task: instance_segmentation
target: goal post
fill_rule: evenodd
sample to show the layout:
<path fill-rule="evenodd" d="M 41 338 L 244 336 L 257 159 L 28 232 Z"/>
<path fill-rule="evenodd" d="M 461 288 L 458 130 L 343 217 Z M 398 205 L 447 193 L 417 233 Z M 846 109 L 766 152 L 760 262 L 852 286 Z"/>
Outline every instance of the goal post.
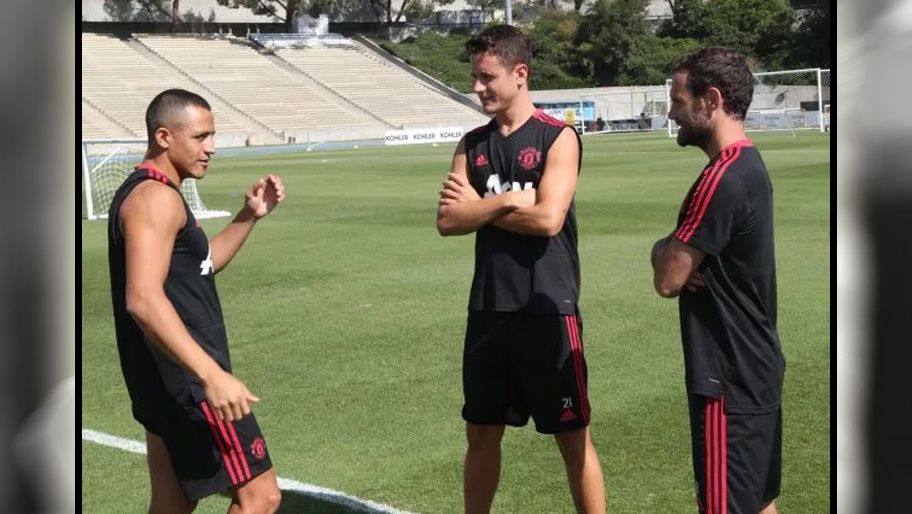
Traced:
<path fill-rule="evenodd" d="M 581 103 L 589 105 L 589 116 L 584 122 L 585 134 L 621 133 L 665 131 L 667 107 L 667 92 L 665 86 L 659 85 L 624 86 L 605 88 L 595 88 L 579 96 Z"/>
<path fill-rule="evenodd" d="M 146 139 L 96 139 L 82 141 L 82 157 L 83 185 L 87 220 L 106 219 L 115 192 L 136 165 L 142 161 L 147 145 Z M 231 212 L 206 209 L 197 189 L 196 179 L 185 179 L 181 185 L 181 192 L 194 215 L 199 219 L 230 216 Z"/>
<path fill-rule="evenodd" d="M 752 131 L 785 130 L 793 132 L 800 129 L 827 130 L 828 122 L 824 107 L 830 103 L 829 69 L 809 68 L 805 69 L 754 73 L 754 91 L 751 103 L 745 118 L 745 130 Z M 678 125 L 669 119 L 668 128 L 669 137 L 675 137 Z M 670 97 L 671 79 L 666 79 L 666 94 Z"/>
<path fill-rule="evenodd" d="M 820 69 L 818 72 L 819 80 L 818 82 L 819 96 L 821 104 L 821 132 L 829 131 L 831 122 L 830 115 L 830 104 L 831 100 L 830 89 L 830 69 Z"/>

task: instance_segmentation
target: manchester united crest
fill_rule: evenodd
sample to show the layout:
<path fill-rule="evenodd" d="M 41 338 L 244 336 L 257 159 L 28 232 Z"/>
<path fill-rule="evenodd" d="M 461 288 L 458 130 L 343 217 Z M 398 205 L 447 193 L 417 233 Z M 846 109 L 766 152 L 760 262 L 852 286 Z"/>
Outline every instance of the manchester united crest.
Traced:
<path fill-rule="evenodd" d="M 266 456 L 266 451 L 265 442 L 262 437 L 257 437 L 251 445 L 250 450 L 252 455 L 259 460 L 263 460 Z"/>
<path fill-rule="evenodd" d="M 536 148 L 531 146 L 524 149 L 519 152 L 518 160 L 523 169 L 528 170 L 534 169 L 541 161 L 541 152 Z"/>

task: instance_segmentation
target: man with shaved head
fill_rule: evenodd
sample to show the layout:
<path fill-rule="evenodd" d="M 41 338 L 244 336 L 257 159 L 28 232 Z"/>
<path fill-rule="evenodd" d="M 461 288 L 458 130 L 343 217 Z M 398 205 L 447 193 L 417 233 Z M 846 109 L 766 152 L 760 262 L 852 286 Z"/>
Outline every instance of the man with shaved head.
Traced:
<path fill-rule="evenodd" d="M 269 214 L 284 199 L 284 186 L 278 176 L 266 175 L 247 189 L 245 204 L 228 226 L 208 240 L 180 192 L 183 179 L 203 179 L 214 152 L 214 121 L 209 103 L 197 94 L 173 88 L 154 97 L 146 112 L 148 147 L 145 158 L 115 193 L 108 217 L 109 262 L 116 334 L 122 370 L 132 404 L 133 417 L 145 427 L 151 486 L 150 513 L 182 513 L 194 511 L 198 499 L 227 490 L 233 498 L 228 513 L 272 513 L 278 509 L 281 496 L 263 436 L 250 407 L 260 400 L 232 373 L 222 312 L 213 276 L 226 266 L 244 243 L 257 221 Z"/>

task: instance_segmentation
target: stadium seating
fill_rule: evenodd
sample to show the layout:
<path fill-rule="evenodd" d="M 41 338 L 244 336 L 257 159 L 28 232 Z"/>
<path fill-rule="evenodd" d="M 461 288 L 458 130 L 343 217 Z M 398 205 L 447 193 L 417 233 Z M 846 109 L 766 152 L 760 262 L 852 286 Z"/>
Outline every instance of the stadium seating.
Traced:
<path fill-rule="evenodd" d="M 320 82 L 330 87 L 363 108 L 395 126 L 418 127 L 449 125 L 478 125 L 488 120 L 477 111 L 449 99 L 427 87 L 407 72 L 370 56 L 356 45 L 346 47 L 340 46 L 308 48 L 291 48 L 278 50 L 278 55 L 282 58 Z"/>
<path fill-rule="evenodd" d="M 144 137 L 146 133 L 144 117 L 145 108 L 156 94 L 167 88 L 178 87 L 201 93 L 212 105 L 217 122 L 217 130 L 226 136 L 232 133 L 246 134 L 259 131 L 257 127 L 236 114 L 228 106 L 207 94 L 205 90 L 176 71 L 151 60 L 130 46 L 128 42 L 112 37 L 83 33 L 82 38 L 82 97 L 111 121 L 104 127 L 98 123 L 87 122 L 87 116 L 83 116 L 83 139 L 90 133 L 98 137 Z"/>
<path fill-rule="evenodd" d="M 236 146 L 251 141 L 270 143 L 382 138 L 388 129 L 453 126 L 470 127 L 482 124 L 488 119 L 477 111 L 438 92 L 404 70 L 385 61 L 353 41 L 342 39 L 338 44 L 305 48 L 285 48 L 273 53 L 247 39 L 218 35 L 138 35 L 128 39 L 84 33 L 82 37 L 82 139 L 145 137 L 144 112 L 153 95 L 167 88 L 178 87 L 199 93 L 209 101 L 215 114 L 218 146 Z"/>
<path fill-rule="evenodd" d="M 379 122 L 359 113 L 329 92 L 308 83 L 302 75 L 293 73 L 277 65 L 245 42 L 226 38 L 175 37 L 167 36 L 139 36 L 138 40 L 195 80 L 233 105 L 273 130 L 283 132 L 317 130 L 328 128 L 382 128 Z"/>

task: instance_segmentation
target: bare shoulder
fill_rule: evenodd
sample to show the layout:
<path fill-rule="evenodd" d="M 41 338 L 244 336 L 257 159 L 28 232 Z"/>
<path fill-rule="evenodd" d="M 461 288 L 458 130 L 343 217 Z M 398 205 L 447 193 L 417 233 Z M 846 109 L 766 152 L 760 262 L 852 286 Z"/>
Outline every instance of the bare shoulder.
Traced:
<path fill-rule="evenodd" d="M 163 183 L 151 180 L 147 180 L 136 186 L 124 201 L 119 212 L 121 228 L 125 234 L 130 228 L 145 227 L 152 229 L 170 231 L 179 229 L 186 221 L 186 214 L 180 194 L 173 188 Z"/>
<path fill-rule="evenodd" d="M 580 144 L 579 137 L 575 129 L 571 126 L 567 125 L 562 129 L 553 143 L 552 148 L 558 147 L 563 150 L 578 153 Z"/>
<path fill-rule="evenodd" d="M 468 176 L 466 151 L 465 146 L 465 135 L 461 140 L 460 140 L 454 153 L 451 165 L 450 173 L 466 177 Z"/>
<path fill-rule="evenodd" d="M 580 154 L 580 144 L 578 136 L 573 128 L 568 126 L 560 132 L 548 150 L 547 157 L 547 163 L 552 164 L 563 163 L 576 168 Z"/>
<path fill-rule="evenodd" d="M 457 145 L 455 150 L 454 155 L 465 154 L 466 142 L 466 140 L 467 134 L 461 138 Z"/>

